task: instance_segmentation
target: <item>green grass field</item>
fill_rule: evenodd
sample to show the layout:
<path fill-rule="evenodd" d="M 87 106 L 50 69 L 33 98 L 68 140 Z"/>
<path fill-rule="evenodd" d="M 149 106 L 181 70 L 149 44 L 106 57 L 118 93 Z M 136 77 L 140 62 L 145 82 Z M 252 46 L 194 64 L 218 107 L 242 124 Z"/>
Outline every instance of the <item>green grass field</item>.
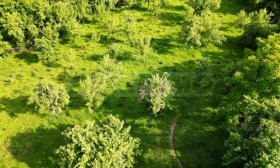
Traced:
<path fill-rule="evenodd" d="M 184 1 L 174 0 L 156 17 L 152 11 L 147 10 L 145 4 L 141 7 L 134 7 L 130 10 L 137 18 L 137 27 L 139 27 L 139 36 L 150 36 L 152 40 L 152 46 L 155 52 L 153 57 L 147 58 L 145 63 L 134 60 L 131 55 L 134 49 L 127 43 L 123 31 L 122 23 L 120 22 L 116 32 L 113 37 L 108 35 L 99 18 L 95 16 L 91 23 L 86 23 L 81 26 L 80 35 L 75 42 L 65 42 L 57 47 L 57 53 L 52 61 L 48 63 L 41 62 L 34 53 L 27 51 L 10 55 L 0 60 L 0 167 L 6 168 L 29 167 L 39 168 L 46 167 L 57 167 L 58 158 L 54 152 L 64 141 L 61 133 L 65 128 L 75 125 L 83 125 L 88 120 L 96 119 L 102 121 L 108 114 L 112 114 L 125 121 L 126 125 L 132 125 L 131 135 L 141 138 L 142 155 L 138 157 L 135 166 L 140 168 L 155 167 L 178 167 L 176 160 L 172 154 L 169 141 L 170 127 L 173 121 L 177 118 L 177 126 L 175 132 L 175 149 L 184 167 L 222 167 L 222 156 L 224 152 L 223 142 L 227 135 L 220 127 L 221 125 L 216 118 L 218 100 L 215 95 L 219 94 L 214 81 L 207 90 L 196 90 L 193 86 L 195 76 L 194 69 L 194 62 L 204 57 L 210 57 L 212 61 L 233 62 L 237 59 L 242 51 L 239 47 L 238 40 L 242 32 L 235 24 L 236 14 L 246 5 L 240 0 L 224 0 L 220 9 L 214 13 L 221 19 L 223 30 L 227 40 L 222 46 L 209 45 L 208 47 L 193 49 L 186 49 L 178 40 L 178 33 L 184 17 L 185 9 Z M 115 83 L 114 88 L 107 91 L 107 98 L 103 105 L 91 113 L 87 110 L 81 96 L 78 92 L 79 82 L 85 75 L 95 70 L 97 63 L 108 51 L 112 42 L 119 43 L 122 49 L 122 53 L 116 60 L 123 62 L 123 69 L 120 73 L 120 79 Z M 176 83 L 177 95 L 173 103 L 176 107 L 172 110 L 164 110 L 156 117 L 148 111 L 145 103 L 139 103 L 137 99 L 137 88 L 150 74 L 156 72 L 161 73 L 170 71 L 172 80 Z M 44 113 L 38 113 L 32 105 L 27 105 L 27 99 L 36 84 L 46 79 L 61 84 L 66 87 L 71 97 L 71 103 L 62 114 L 55 115 Z M 110 12 L 112 17 L 122 19 L 125 15 L 125 10 L 118 8 Z M 93 31 L 100 31 L 102 35 L 99 43 L 92 43 L 90 35 Z M 76 56 L 71 62 L 64 59 L 66 52 L 71 49 Z M 9 76 L 14 80 L 11 84 L 8 80 Z"/>

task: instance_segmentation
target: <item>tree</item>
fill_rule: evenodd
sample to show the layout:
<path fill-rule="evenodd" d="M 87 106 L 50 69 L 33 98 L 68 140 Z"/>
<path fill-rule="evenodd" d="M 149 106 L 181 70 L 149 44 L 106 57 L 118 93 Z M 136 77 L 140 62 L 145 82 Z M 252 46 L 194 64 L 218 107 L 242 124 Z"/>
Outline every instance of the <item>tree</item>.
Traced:
<path fill-rule="evenodd" d="M 146 100 L 149 104 L 150 102 L 150 107 L 155 115 L 159 112 L 166 107 L 171 107 L 169 103 L 170 103 L 171 98 L 174 96 L 175 92 L 174 83 L 167 78 L 171 75 L 167 73 L 164 73 L 161 78 L 158 74 L 153 75 L 152 73 L 152 78 L 150 78 L 146 81 L 144 83 L 141 87 L 140 85 L 139 94 L 139 100 L 141 101 Z"/>
<path fill-rule="evenodd" d="M 106 121 L 101 123 L 100 125 L 95 122 L 97 121 L 89 121 L 85 126 L 81 127 L 77 125 L 72 128 L 67 129 L 61 134 L 67 139 L 67 144 L 63 146 L 60 146 L 57 152 L 61 160 L 59 164 L 62 167 L 77 167 L 81 168 L 92 167 L 119 167 L 117 168 L 133 167 L 134 161 L 135 163 L 134 157 L 140 154 L 138 148 L 140 143 L 140 139 L 132 137 L 129 133 L 131 128 L 129 127 L 124 127 L 124 122 L 111 115 L 110 114 Z"/>
<path fill-rule="evenodd" d="M 93 77 L 87 76 L 85 80 L 80 81 L 80 92 L 83 97 L 87 102 L 86 105 L 89 109 L 93 108 L 97 108 L 101 106 L 102 105 L 105 98 L 104 93 L 105 95 L 105 90 L 107 86 L 106 80 L 105 80 L 103 75 L 99 74 L 96 74 L 92 76 Z"/>
<path fill-rule="evenodd" d="M 272 13 L 268 13 L 266 9 L 262 9 L 257 12 L 253 12 L 247 15 L 247 18 L 245 15 L 244 17 L 244 13 L 239 15 L 243 15 L 239 17 L 242 21 L 247 21 L 242 25 L 244 31 L 242 39 L 243 42 L 245 47 L 249 47 L 252 48 L 256 46 L 256 40 L 258 37 L 262 37 L 264 38 L 276 31 L 276 25 L 270 23 L 271 17 L 272 17 Z M 243 19 L 240 18 L 243 17 Z"/>
<path fill-rule="evenodd" d="M 135 39 L 134 39 L 137 32 L 137 24 L 136 26 L 137 21 L 135 15 L 131 14 L 133 13 L 127 12 L 125 14 L 125 20 L 126 18 L 125 24 L 125 28 L 124 30 L 127 37 L 129 43 L 131 44 L 133 43 Z"/>
<path fill-rule="evenodd" d="M 0 23 L 2 24 L 3 30 L 5 32 L 7 32 L 7 34 L 5 34 L 7 39 L 10 39 L 10 41 L 18 46 L 22 46 L 24 42 L 25 37 L 24 32 L 24 27 L 25 29 L 24 23 L 20 14 L 21 13 L 15 12 L 11 13 L 5 13 L 4 18 L 2 19 L 0 19 Z"/>
<path fill-rule="evenodd" d="M 245 58 L 241 60 L 237 69 L 232 76 L 226 79 L 226 82 L 231 90 L 226 99 L 223 110 L 225 112 L 227 121 L 226 124 L 226 128 L 229 132 L 230 136 L 225 142 L 225 144 L 227 151 L 224 157 L 224 164 L 228 167 L 277 167 L 280 163 L 280 143 L 279 139 L 280 119 L 280 111 L 279 107 L 280 103 L 279 98 L 280 91 L 279 87 L 280 83 L 280 70 L 279 66 L 280 50 L 280 34 L 269 35 L 268 38 L 257 38 L 257 51 L 246 51 Z"/>
<path fill-rule="evenodd" d="M 280 134 L 278 133 L 280 129 L 280 124 L 278 120 L 280 116 L 280 112 L 279 107 L 280 101 L 274 98 L 270 99 L 260 99 L 256 97 L 244 96 L 244 99 L 240 102 L 236 104 L 232 104 L 229 109 L 230 109 L 230 113 L 235 114 L 228 117 L 228 129 L 230 132 L 229 138 L 225 141 L 225 145 L 228 150 L 227 151 L 223 158 L 224 160 L 224 164 L 228 167 L 243 167 L 247 168 L 254 167 L 277 167 L 280 163 L 279 156 L 280 158 Z"/>
<path fill-rule="evenodd" d="M 144 37 L 139 39 L 134 42 L 134 47 L 135 45 L 136 51 L 134 55 L 133 55 L 135 59 L 141 61 L 146 62 L 146 59 L 147 57 L 152 55 L 153 54 L 153 50 L 151 46 L 151 38 L 149 37 Z"/>
<path fill-rule="evenodd" d="M 216 17 L 210 13 L 204 13 L 200 16 L 195 14 L 194 15 L 192 11 L 190 11 L 182 26 L 181 31 L 179 34 L 179 38 L 181 42 L 182 42 L 187 46 L 204 46 L 210 43 L 221 45 L 223 41 L 227 40 L 226 39 L 220 29 L 221 25 L 217 18 L 218 17 Z"/>
<path fill-rule="evenodd" d="M 109 55 L 105 55 L 104 57 L 99 63 L 97 72 L 91 76 L 87 76 L 85 80 L 80 81 L 80 90 L 81 94 L 87 102 L 86 105 L 89 109 L 93 108 L 97 108 L 100 107 L 105 99 L 105 92 L 109 85 L 111 84 L 112 87 L 114 87 L 113 82 L 121 75 L 118 73 L 121 69 L 121 63 L 116 62 L 115 60 L 110 58 Z"/>
<path fill-rule="evenodd" d="M 273 13 L 272 20 L 272 22 L 277 23 L 275 22 L 279 22 L 280 14 L 279 10 L 280 6 L 280 2 L 277 0 L 251 0 L 250 2 L 258 9 L 262 9 L 266 8 L 268 11 Z"/>
<path fill-rule="evenodd" d="M 279 50 L 280 42 L 280 34 L 269 35 L 267 39 L 262 38 L 258 38 L 257 43 L 258 49 L 254 52 L 255 51 L 248 52 L 244 59 L 240 60 L 238 64 L 240 65 L 237 68 L 233 73 L 231 77 L 227 77 L 225 82 L 231 91 L 228 95 L 233 99 L 238 100 L 242 99 L 244 94 L 252 96 L 256 94 L 261 97 L 267 97 L 267 98 L 278 95 L 280 94 L 280 88 L 279 90 L 280 80 L 280 71 L 279 67 L 280 63 L 280 48 Z"/>
<path fill-rule="evenodd" d="M 36 104 L 36 106 L 39 110 L 41 112 L 48 110 L 55 114 L 62 111 L 62 108 L 69 104 L 69 98 L 70 98 L 66 90 L 60 85 L 48 82 L 44 81 L 46 82 L 40 83 L 34 88 L 34 92 L 28 99 L 28 104 Z"/>
<path fill-rule="evenodd" d="M 187 4 L 191 6 L 193 9 L 194 7 L 195 14 L 200 14 L 206 11 L 211 11 L 217 9 L 219 9 L 220 8 L 221 0 L 187 0 Z"/>

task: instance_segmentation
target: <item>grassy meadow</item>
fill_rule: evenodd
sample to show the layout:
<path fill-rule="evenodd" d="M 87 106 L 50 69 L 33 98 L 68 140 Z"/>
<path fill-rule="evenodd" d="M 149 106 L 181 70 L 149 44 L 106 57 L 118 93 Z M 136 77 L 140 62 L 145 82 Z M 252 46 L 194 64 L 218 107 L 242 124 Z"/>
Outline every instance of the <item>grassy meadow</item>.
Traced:
<path fill-rule="evenodd" d="M 209 56 L 213 62 L 222 62 L 222 64 L 233 62 L 240 57 L 242 51 L 239 47 L 238 40 L 243 31 L 235 25 L 236 15 L 245 5 L 241 0 L 223 0 L 221 8 L 214 13 L 222 21 L 222 28 L 227 40 L 222 46 L 211 45 L 200 48 L 186 48 L 178 40 L 178 35 L 185 13 L 185 4 L 183 0 L 170 0 L 168 6 L 156 12 L 147 9 L 147 5 L 130 7 L 129 13 L 135 15 L 137 22 L 138 36 L 152 37 L 151 44 L 154 53 L 142 62 L 134 59 L 132 54 L 136 51 L 127 41 L 124 31 L 126 8 L 117 8 L 109 12 L 111 17 L 118 20 L 115 33 L 110 34 L 98 16 L 93 16 L 92 21 L 81 24 L 78 37 L 73 41 L 64 41 L 56 47 L 56 53 L 51 61 L 47 62 L 40 61 L 32 51 L 24 51 L 15 53 L 0 59 L 0 167 L 6 168 L 45 167 L 57 167 L 58 158 L 54 151 L 65 142 L 60 132 L 70 126 L 85 124 L 87 120 L 103 120 L 109 113 L 125 121 L 126 125 L 132 127 L 130 134 L 141 139 L 141 146 L 142 154 L 137 157 L 135 167 L 144 168 L 152 168 L 179 167 L 171 151 L 169 139 L 172 122 L 177 119 L 177 124 L 174 136 L 176 152 L 184 167 L 222 167 L 222 156 L 224 152 L 223 142 L 228 136 L 216 118 L 219 89 L 214 78 L 209 87 L 198 89 L 194 86 L 196 76 L 195 69 L 195 61 Z M 123 64 L 123 68 L 119 73 L 120 77 L 112 88 L 107 90 L 105 103 L 100 107 L 89 113 L 79 92 L 79 81 L 89 74 L 96 70 L 97 64 L 113 45 L 120 47 L 120 54 L 115 58 Z M 152 73 L 161 73 L 169 72 L 178 92 L 172 103 L 175 107 L 171 110 L 167 109 L 155 117 L 149 110 L 145 103 L 139 103 L 137 96 L 137 88 Z M 34 105 L 27 105 L 27 99 L 36 84 L 46 79 L 64 85 L 71 97 L 69 106 L 60 114 L 56 115 L 36 112 Z M 92 32 L 100 32 L 100 41 L 95 43 L 91 36 Z M 9 78 L 13 78 L 13 82 L 9 82 Z M 68 53 L 74 55 L 69 58 Z M 216 71 L 220 70 L 218 65 Z"/>

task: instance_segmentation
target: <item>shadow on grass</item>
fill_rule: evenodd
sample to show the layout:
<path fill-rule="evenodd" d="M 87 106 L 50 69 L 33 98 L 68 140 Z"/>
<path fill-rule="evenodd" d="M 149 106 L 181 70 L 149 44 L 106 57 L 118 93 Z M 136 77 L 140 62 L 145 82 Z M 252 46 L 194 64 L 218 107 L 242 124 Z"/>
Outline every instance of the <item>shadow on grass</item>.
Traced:
<path fill-rule="evenodd" d="M 4 97 L 0 98 L 0 111 L 5 111 L 12 117 L 16 117 L 18 113 L 19 114 L 22 113 L 31 112 L 35 110 L 31 108 L 27 104 L 27 96 L 22 96 L 20 97 L 12 98 Z"/>
<path fill-rule="evenodd" d="M 158 54 L 170 54 L 174 53 L 170 51 L 172 48 L 176 47 L 175 45 L 171 44 L 172 40 L 169 38 L 164 38 L 156 39 L 158 38 L 153 38 L 151 41 L 151 45 L 154 50 L 157 51 Z"/>
<path fill-rule="evenodd" d="M 101 35 L 99 43 L 105 45 L 109 45 L 113 43 L 113 42 L 116 43 L 121 43 L 122 41 L 118 39 L 117 39 L 111 35 L 112 36 L 102 35 Z"/>
<path fill-rule="evenodd" d="M 70 102 L 68 106 L 69 108 L 74 109 L 82 109 L 82 108 L 86 107 L 86 101 L 85 103 L 84 99 L 80 93 L 72 89 L 69 91 L 68 91 L 70 98 Z"/>
<path fill-rule="evenodd" d="M 184 7 L 183 5 L 179 6 L 168 5 L 163 8 L 174 11 L 186 11 L 185 5 Z"/>
<path fill-rule="evenodd" d="M 99 54 L 96 54 L 89 56 L 88 60 L 93 61 L 101 61 L 104 56 L 104 55 Z"/>
<path fill-rule="evenodd" d="M 223 144 L 227 136 L 227 132 L 221 128 L 222 121 L 217 120 L 215 116 L 216 114 L 209 106 L 209 102 L 208 102 L 211 97 L 195 98 L 189 98 L 184 101 L 193 102 L 188 104 L 184 104 L 181 110 L 181 115 L 177 122 L 177 126 L 175 132 L 175 147 L 180 153 L 180 158 L 183 164 L 184 165 L 188 165 L 188 167 L 213 167 L 217 168 L 222 167 L 222 157 L 225 151 Z"/>
<path fill-rule="evenodd" d="M 44 61 L 43 64 L 48 67 L 53 68 L 58 68 L 62 66 L 58 63 L 54 61 Z"/>
<path fill-rule="evenodd" d="M 16 135 L 10 138 L 8 148 L 12 155 L 19 161 L 24 162 L 30 167 L 38 167 L 42 168 L 47 167 L 58 167 L 57 164 L 58 159 L 55 154 L 55 151 L 59 146 L 64 144 L 64 140 L 61 134 L 61 132 L 65 130 L 67 126 L 65 125 L 60 125 L 55 128 L 45 128 L 41 127 L 34 130 L 29 130 L 23 133 L 16 134 Z"/>
<path fill-rule="evenodd" d="M 30 52 L 28 52 L 24 51 L 24 52 L 16 54 L 15 57 L 16 58 L 22 60 L 28 64 L 38 63 L 39 61 L 39 59 L 37 55 Z"/>
<path fill-rule="evenodd" d="M 163 21 L 163 25 L 168 26 L 173 26 L 177 24 L 178 24 L 182 23 L 180 22 L 184 20 L 184 16 L 181 15 L 181 14 L 170 12 L 164 12 L 159 15 L 159 19 Z"/>

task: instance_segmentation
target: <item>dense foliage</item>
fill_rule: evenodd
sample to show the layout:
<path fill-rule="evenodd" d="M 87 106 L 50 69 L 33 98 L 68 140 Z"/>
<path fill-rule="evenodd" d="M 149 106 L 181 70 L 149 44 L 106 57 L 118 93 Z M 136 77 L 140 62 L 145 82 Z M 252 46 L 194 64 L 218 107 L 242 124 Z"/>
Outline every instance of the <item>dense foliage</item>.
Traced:
<path fill-rule="evenodd" d="M 237 166 L 242 167 L 277 167 L 280 163 L 279 157 L 280 145 L 279 136 L 278 132 L 280 127 L 279 122 L 280 115 L 279 106 L 280 103 L 279 98 L 280 71 L 279 64 L 280 52 L 279 48 L 280 44 L 280 34 L 275 34 L 267 37 L 269 39 L 259 39 L 257 52 L 247 51 L 246 58 L 240 61 L 240 65 L 231 78 L 227 79 L 231 91 L 226 102 L 224 110 L 227 114 L 227 128 L 230 133 L 230 137 L 226 140 L 225 144 L 228 150 L 224 157 L 224 162 L 226 166 L 233 167 Z"/>
<path fill-rule="evenodd" d="M 164 73 L 161 77 L 157 74 L 153 75 L 152 73 L 152 78 L 150 78 L 140 87 L 139 92 L 139 100 L 141 101 L 145 100 L 150 103 L 150 107 L 155 115 L 159 112 L 166 107 L 171 107 L 169 103 L 175 93 L 174 83 L 167 78 L 171 75 L 167 73 Z"/>
<path fill-rule="evenodd" d="M 280 14 L 279 7 L 280 9 L 280 4 L 279 0 L 251 0 L 250 2 L 255 5 L 256 8 L 261 9 L 266 8 L 268 11 L 273 13 L 274 14 L 273 17 L 273 22 L 279 22 Z"/>
<path fill-rule="evenodd" d="M 28 104 L 36 104 L 36 107 L 42 112 L 48 110 L 55 114 L 62 111 L 62 108 L 69 104 L 69 98 L 70 98 L 67 92 L 62 85 L 55 84 L 48 82 L 45 81 L 45 82 L 38 84 L 34 89 L 34 94 L 31 95 L 28 100 Z"/>
<path fill-rule="evenodd" d="M 134 161 L 135 163 L 134 156 L 138 156 L 139 152 L 138 148 L 140 141 L 138 138 L 134 138 L 129 134 L 130 130 L 130 127 L 124 127 L 124 122 L 110 115 L 106 121 L 100 124 L 97 124 L 96 121 L 89 121 L 85 126 L 81 127 L 77 125 L 73 128 L 69 128 L 63 132 L 63 134 L 67 141 L 66 145 L 60 147 L 57 151 L 59 155 L 61 160 L 60 165 L 62 167 L 78 167 L 82 168 L 91 167 L 119 167 L 117 168 L 133 167 Z"/>
<path fill-rule="evenodd" d="M 179 33 L 179 37 L 182 42 L 187 46 L 204 46 L 210 43 L 221 45 L 223 41 L 227 40 L 226 39 L 220 29 L 221 28 L 221 24 L 218 20 L 218 18 L 214 16 L 209 13 L 204 13 L 201 15 L 194 14 L 193 12 L 190 12 L 186 18 L 182 26 L 181 32 Z"/>
<path fill-rule="evenodd" d="M 242 39 L 244 47 L 249 47 L 251 48 L 256 46 L 256 39 L 259 37 L 266 37 L 272 33 L 277 31 L 277 27 L 276 25 L 271 23 L 271 18 L 274 14 L 268 13 L 266 9 L 262 9 L 257 12 L 254 12 L 247 14 L 243 11 L 240 11 L 239 15 L 238 24 L 242 27 L 244 31 Z"/>
<path fill-rule="evenodd" d="M 72 38 L 76 31 L 78 24 L 77 19 L 78 15 L 79 15 L 75 9 L 77 6 L 69 1 L 57 1 L 35 0 L 31 1 L 19 0 L 20 1 L 12 0 L 5 0 L 0 2 L 0 32 L 3 37 L 2 41 L 7 41 L 14 47 L 18 50 L 22 48 L 33 48 L 39 53 L 39 57 L 43 59 L 48 58 L 53 54 L 54 46 L 58 43 L 60 39 L 65 38 Z"/>

